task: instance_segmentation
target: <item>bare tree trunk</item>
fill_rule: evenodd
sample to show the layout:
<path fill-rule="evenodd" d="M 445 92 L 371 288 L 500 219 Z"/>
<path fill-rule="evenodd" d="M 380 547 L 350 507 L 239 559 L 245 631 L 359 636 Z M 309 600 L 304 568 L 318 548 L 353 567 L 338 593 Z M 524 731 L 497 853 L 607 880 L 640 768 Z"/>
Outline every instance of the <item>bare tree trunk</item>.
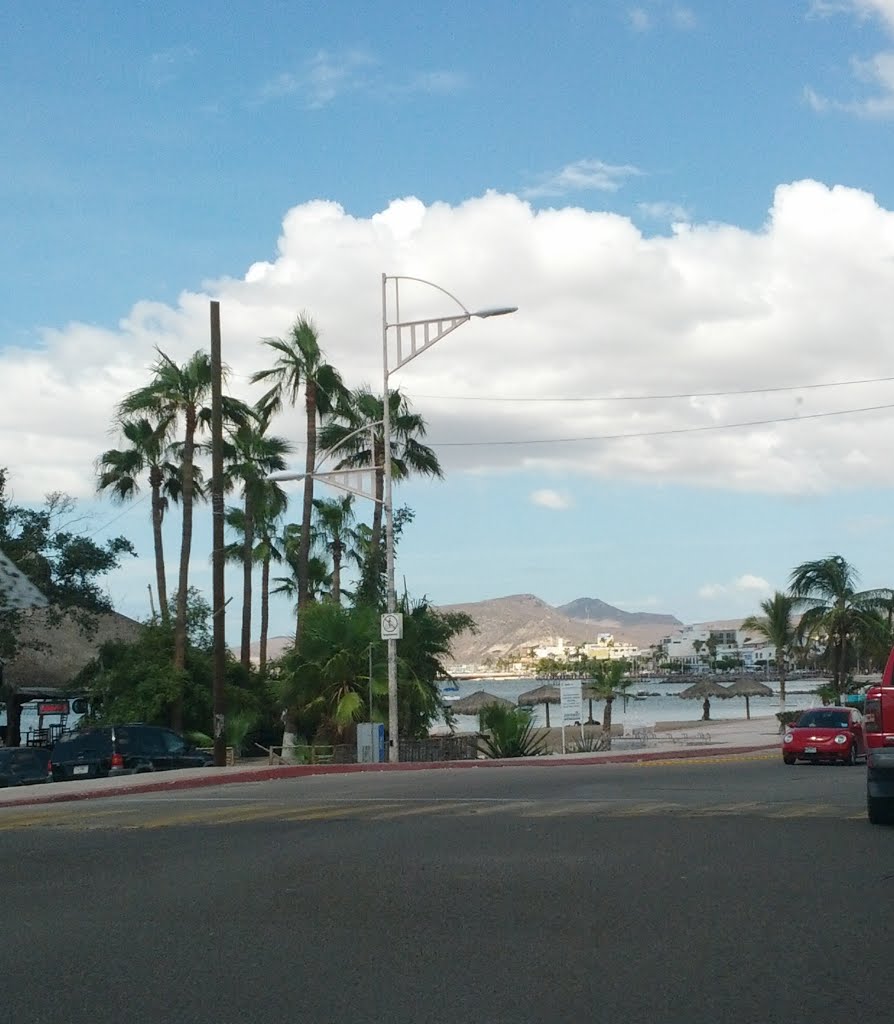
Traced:
<path fill-rule="evenodd" d="M 611 750 L 612 728 L 612 713 L 613 697 L 606 697 L 602 728 L 604 743 L 602 749 Z"/>
<path fill-rule="evenodd" d="M 252 584 L 254 533 L 253 512 L 250 498 L 246 492 L 244 507 L 243 580 L 243 597 L 240 660 L 243 667 L 248 671 L 251 663 L 250 650 L 251 638 L 252 602 Z"/>
<path fill-rule="evenodd" d="M 189 580 L 189 562 L 191 554 L 194 486 L 194 475 L 193 466 L 196 420 L 195 410 L 189 409 L 186 416 L 186 429 L 182 457 L 182 525 L 181 546 L 174 634 L 174 654 L 173 665 L 178 677 L 177 683 L 179 690 L 172 709 L 171 724 L 176 731 L 183 731 L 183 704 L 182 681 L 186 660 L 187 603 Z"/>
<path fill-rule="evenodd" d="M 167 624 L 170 619 L 166 585 L 162 529 L 165 507 L 165 502 L 161 495 L 161 470 L 154 465 L 150 471 L 151 503 L 157 591 L 159 602 L 160 614 L 162 623 Z"/>
<path fill-rule="evenodd" d="M 270 559 L 269 553 L 264 559 L 262 565 L 261 615 L 260 630 L 259 661 L 259 669 L 261 676 L 265 676 L 267 661 L 267 645 L 269 625 L 269 593 Z"/>
<path fill-rule="evenodd" d="M 303 501 L 301 533 L 299 539 L 298 566 L 298 622 L 296 639 L 300 641 L 302 612 L 308 601 L 309 593 L 308 566 L 309 562 L 314 483 L 313 478 L 316 456 L 316 388 L 309 380 L 306 384 L 306 425 L 307 443 Z"/>

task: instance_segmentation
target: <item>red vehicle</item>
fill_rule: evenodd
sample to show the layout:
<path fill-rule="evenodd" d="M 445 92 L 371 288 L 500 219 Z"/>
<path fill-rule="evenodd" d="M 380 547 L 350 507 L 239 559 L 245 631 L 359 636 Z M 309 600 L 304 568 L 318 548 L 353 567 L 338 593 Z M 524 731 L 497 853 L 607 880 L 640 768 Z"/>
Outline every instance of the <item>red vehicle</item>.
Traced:
<path fill-rule="evenodd" d="M 871 687 L 866 694 L 864 715 L 867 747 L 867 808 L 869 820 L 874 824 L 894 823 L 894 649 L 891 650 L 885 669 L 881 685 Z"/>
<path fill-rule="evenodd" d="M 837 706 L 825 706 L 806 710 L 787 729 L 783 737 L 782 753 L 785 764 L 793 765 L 799 760 L 814 762 L 828 762 L 855 765 L 857 761 L 866 757 L 863 717 L 857 709 Z"/>

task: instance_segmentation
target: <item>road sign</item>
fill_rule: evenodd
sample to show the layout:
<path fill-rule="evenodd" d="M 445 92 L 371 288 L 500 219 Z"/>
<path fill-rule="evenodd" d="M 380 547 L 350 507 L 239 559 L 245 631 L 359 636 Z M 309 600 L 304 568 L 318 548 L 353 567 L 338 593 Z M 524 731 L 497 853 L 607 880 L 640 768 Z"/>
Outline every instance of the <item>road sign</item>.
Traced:
<path fill-rule="evenodd" d="M 564 680 L 560 682 L 560 689 L 562 716 L 562 726 L 578 724 L 582 721 L 582 699 L 581 680 Z"/>
<path fill-rule="evenodd" d="M 46 606 L 48 602 L 44 596 L 1 550 L 0 553 L 0 610 L 23 609 Z"/>
<path fill-rule="evenodd" d="M 402 639 L 403 633 L 403 620 L 402 613 L 392 612 L 381 615 L 381 639 L 386 640 L 397 640 Z"/>

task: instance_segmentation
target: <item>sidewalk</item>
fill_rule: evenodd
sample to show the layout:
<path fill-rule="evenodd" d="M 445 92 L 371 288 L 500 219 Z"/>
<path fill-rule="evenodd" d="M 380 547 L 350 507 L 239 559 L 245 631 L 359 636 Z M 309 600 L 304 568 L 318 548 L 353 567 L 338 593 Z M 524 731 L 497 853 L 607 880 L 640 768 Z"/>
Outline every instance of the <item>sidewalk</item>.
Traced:
<path fill-rule="evenodd" d="M 546 768 L 570 764 L 581 765 L 613 764 L 673 759 L 701 758 L 780 750 L 780 737 L 776 718 L 757 718 L 749 720 L 723 720 L 704 722 L 659 723 L 642 738 L 614 737 L 612 751 L 574 754 L 556 754 L 535 758 L 382 764 L 290 765 L 242 764 L 231 767 L 194 769 L 24 787 L 0 788 L 0 814 L 3 807 L 65 802 L 105 797 L 187 789 L 315 775 L 372 772 L 509 768 L 520 765 Z"/>

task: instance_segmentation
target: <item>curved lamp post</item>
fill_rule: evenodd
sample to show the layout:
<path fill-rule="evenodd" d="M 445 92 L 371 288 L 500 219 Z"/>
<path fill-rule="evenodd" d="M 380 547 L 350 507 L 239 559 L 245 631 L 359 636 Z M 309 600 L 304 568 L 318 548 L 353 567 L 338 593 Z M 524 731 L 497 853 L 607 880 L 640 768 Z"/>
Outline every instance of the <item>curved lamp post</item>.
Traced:
<path fill-rule="evenodd" d="M 433 282 L 413 277 L 383 275 L 382 280 L 383 409 L 384 463 L 384 495 L 386 562 L 386 612 L 382 619 L 382 637 L 387 642 L 389 762 L 399 762 L 397 679 L 397 640 L 402 636 L 402 621 L 396 613 L 392 487 L 392 469 L 389 374 L 402 367 L 450 333 L 474 317 L 483 319 L 515 312 L 518 307 L 497 307 L 471 312 L 452 294 Z M 404 321 L 400 319 L 400 283 L 409 281 L 431 287 L 446 296 L 459 307 L 459 312 L 440 317 Z M 393 309 L 395 319 L 389 323 L 388 282 L 393 284 Z M 389 343 L 393 336 L 395 356 L 392 364 L 389 359 Z"/>

